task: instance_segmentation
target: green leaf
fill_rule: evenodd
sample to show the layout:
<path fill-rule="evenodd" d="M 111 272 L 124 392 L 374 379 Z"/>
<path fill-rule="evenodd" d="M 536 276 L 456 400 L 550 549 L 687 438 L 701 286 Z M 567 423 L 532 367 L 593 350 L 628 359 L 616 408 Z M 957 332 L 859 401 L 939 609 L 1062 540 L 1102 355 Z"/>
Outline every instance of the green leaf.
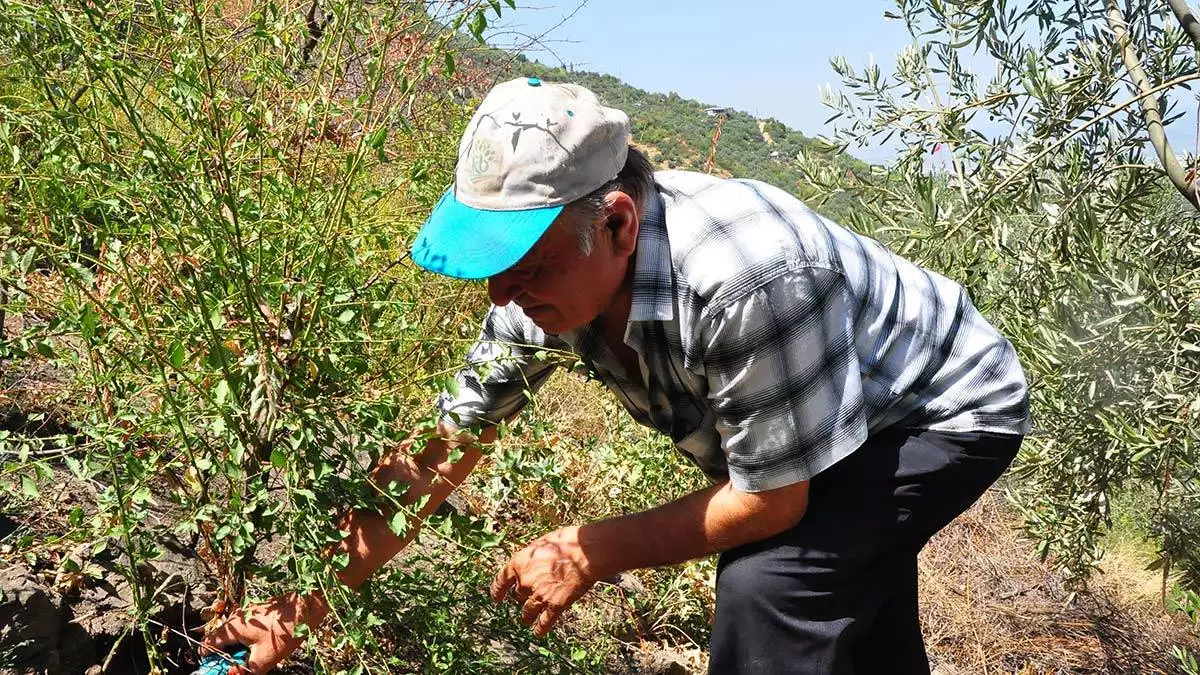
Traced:
<path fill-rule="evenodd" d="M 407 515 L 403 510 L 399 510 L 391 516 L 388 522 L 389 529 L 399 537 L 403 537 L 407 534 L 409 525 Z"/>
<path fill-rule="evenodd" d="M 444 61 L 445 67 L 447 71 L 446 74 L 448 77 L 454 75 L 456 71 L 454 58 L 451 53 L 447 52 L 444 55 Z"/>
<path fill-rule="evenodd" d="M 1138 462 L 1154 451 L 1156 448 L 1152 446 L 1144 449 L 1134 454 L 1131 459 L 1132 462 Z"/>
<path fill-rule="evenodd" d="M 97 326 L 98 316 L 90 304 L 84 306 L 82 314 L 80 318 L 81 326 L 81 333 L 83 338 L 90 341 L 95 335 L 95 330 Z"/>
<path fill-rule="evenodd" d="M 381 149 L 384 145 L 388 134 L 388 130 L 387 126 L 381 126 L 366 137 L 366 142 L 367 146 L 376 149 Z"/>
<path fill-rule="evenodd" d="M 150 489 L 146 486 L 142 486 L 133 492 L 131 496 L 131 501 L 135 504 L 141 505 L 153 502 Z"/>
<path fill-rule="evenodd" d="M 484 32 L 487 27 L 487 20 L 483 10 L 479 10 L 473 15 L 469 30 L 473 37 L 481 44 L 485 43 Z"/>
<path fill-rule="evenodd" d="M 287 462 L 286 456 L 280 447 L 276 447 L 272 449 L 270 456 L 270 463 L 274 468 L 281 469 L 285 467 Z"/>
<path fill-rule="evenodd" d="M 170 346 L 168 352 L 168 361 L 177 369 L 182 369 L 185 361 L 186 352 L 181 342 L 175 341 Z"/>
<path fill-rule="evenodd" d="M 64 457 L 65 462 L 72 474 L 81 479 L 85 478 L 83 465 L 78 460 L 70 456 Z"/>
<path fill-rule="evenodd" d="M 21 477 L 21 489 L 22 493 L 31 498 L 38 498 L 40 495 L 37 485 L 29 476 L 23 475 Z"/>

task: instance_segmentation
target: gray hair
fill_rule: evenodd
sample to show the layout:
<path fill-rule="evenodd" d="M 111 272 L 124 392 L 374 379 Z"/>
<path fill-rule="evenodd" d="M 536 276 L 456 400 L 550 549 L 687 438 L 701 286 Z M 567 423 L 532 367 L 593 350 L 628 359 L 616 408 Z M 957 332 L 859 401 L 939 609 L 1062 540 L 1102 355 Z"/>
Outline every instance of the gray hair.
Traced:
<path fill-rule="evenodd" d="M 593 249 L 596 227 L 605 213 L 607 195 L 614 191 L 623 191 L 632 198 L 639 211 L 644 207 L 645 200 L 654 188 L 653 166 L 645 154 L 630 145 L 625 163 L 616 177 L 587 195 L 568 204 L 564 209 L 565 221 L 575 228 L 579 251 L 589 256 Z"/>

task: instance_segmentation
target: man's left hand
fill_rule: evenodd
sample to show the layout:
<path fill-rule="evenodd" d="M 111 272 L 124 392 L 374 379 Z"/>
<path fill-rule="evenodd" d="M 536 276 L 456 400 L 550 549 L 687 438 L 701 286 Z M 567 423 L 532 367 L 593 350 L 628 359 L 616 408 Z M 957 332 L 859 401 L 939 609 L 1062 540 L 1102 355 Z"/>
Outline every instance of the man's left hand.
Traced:
<path fill-rule="evenodd" d="M 543 636 L 549 632 L 561 614 L 594 585 L 598 579 L 579 541 L 579 527 L 566 527 L 554 531 L 534 541 L 512 557 L 495 578 L 491 586 L 490 595 L 494 601 L 501 602 L 509 594 L 522 604 L 522 623 L 533 627 L 535 635 Z"/>

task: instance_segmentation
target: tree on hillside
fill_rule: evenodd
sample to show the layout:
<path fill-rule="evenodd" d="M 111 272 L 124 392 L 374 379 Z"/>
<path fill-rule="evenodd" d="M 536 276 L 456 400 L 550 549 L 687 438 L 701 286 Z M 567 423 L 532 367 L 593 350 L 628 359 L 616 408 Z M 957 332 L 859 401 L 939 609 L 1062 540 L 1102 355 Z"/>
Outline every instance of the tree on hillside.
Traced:
<path fill-rule="evenodd" d="M 825 195 L 853 192 L 867 208 L 857 211 L 855 223 L 965 284 L 984 310 L 1018 346 L 1033 386 L 1036 434 L 1028 440 L 1010 486 L 1031 530 L 1042 539 L 1042 552 L 1055 558 L 1079 581 L 1099 559 L 1098 536 L 1109 522 L 1114 497 L 1135 498 L 1148 507 L 1147 526 L 1157 539 L 1165 587 L 1171 568 L 1182 566 L 1200 581 L 1200 562 L 1195 549 L 1200 521 L 1200 225 L 1196 212 L 1195 157 L 1179 159 L 1163 131 L 1196 101 L 1186 92 L 1196 78 L 1200 31 L 1190 9 L 1181 1 L 899 0 L 887 17 L 905 22 L 913 42 L 898 55 L 891 75 L 873 63 L 857 70 L 841 57 L 832 61 L 845 89 L 822 97 L 840 116 L 834 142 L 841 146 L 893 143 L 901 149 L 889 169 L 852 185 L 821 163 L 800 161 Z"/>

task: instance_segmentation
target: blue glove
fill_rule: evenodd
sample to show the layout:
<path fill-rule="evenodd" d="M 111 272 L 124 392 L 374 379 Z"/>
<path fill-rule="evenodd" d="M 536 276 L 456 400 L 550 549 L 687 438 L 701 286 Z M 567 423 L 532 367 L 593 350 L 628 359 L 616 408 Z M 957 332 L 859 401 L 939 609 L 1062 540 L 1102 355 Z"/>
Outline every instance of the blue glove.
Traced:
<path fill-rule="evenodd" d="M 227 675 L 234 665 L 245 666 L 249 657 L 249 650 L 241 645 L 234 645 L 224 652 L 217 652 L 211 653 L 201 659 L 198 670 L 193 675 Z"/>

